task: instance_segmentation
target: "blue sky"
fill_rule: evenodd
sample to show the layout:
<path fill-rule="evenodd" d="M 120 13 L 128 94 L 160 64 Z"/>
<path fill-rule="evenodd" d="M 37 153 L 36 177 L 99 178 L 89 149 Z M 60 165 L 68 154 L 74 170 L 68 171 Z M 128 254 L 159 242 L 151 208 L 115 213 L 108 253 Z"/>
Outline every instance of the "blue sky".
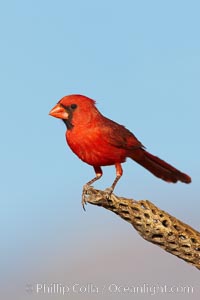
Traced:
<path fill-rule="evenodd" d="M 199 229 L 199 169 L 200 165 L 199 161 L 200 61 L 199 17 L 200 5 L 198 1 L 112 1 L 79 1 L 33 1 L 11 0 L 0 4 L 1 57 L 0 61 L 1 99 L 1 203 L 0 222 L 2 230 L 1 258 L 5 269 L 4 284 L 5 294 L 18 294 L 20 299 L 26 299 L 24 288 L 26 283 L 51 280 L 68 282 L 72 280 L 69 274 L 74 274 L 74 280 L 84 281 L 84 270 L 88 264 L 86 280 L 101 282 L 101 276 L 94 271 L 94 266 L 88 262 L 94 260 L 95 270 L 100 268 L 108 249 L 108 260 L 104 269 L 108 276 L 108 281 L 114 278 L 119 281 L 124 279 L 114 269 L 119 259 L 113 260 L 112 245 L 116 245 L 119 257 L 125 255 L 128 262 L 131 252 L 134 266 L 134 253 L 143 253 L 143 263 L 139 266 L 142 278 L 147 282 L 160 280 L 164 282 L 170 279 L 176 285 L 176 278 L 181 278 L 181 274 L 188 272 L 185 281 L 189 284 L 194 284 L 196 270 L 141 240 L 133 230 L 115 216 L 99 208 L 87 206 L 87 213 L 83 212 L 80 203 L 82 185 L 94 176 L 92 168 L 81 162 L 67 147 L 64 134 L 65 128 L 62 122 L 48 116 L 50 110 L 60 98 L 67 94 L 76 93 L 84 94 L 96 100 L 99 109 L 104 114 L 129 128 L 150 151 L 191 175 L 193 182 L 188 186 L 183 184 L 169 185 L 154 177 L 139 166 L 129 160 L 124 165 L 124 175 L 116 189 L 116 194 L 139 199 L 149 199 L 158 206 Z M 104 178 L 95 186 L 102 189 L 110 185 L 114 176 L 114 168 L 104 168 Z M 146 271 L 147 257 L 150 252 L 154 262 L 155 273 L 152 278 Z M 131 265 L 127 262 L 125 271 L 134 280 Z M 7 279 L 12 272 L 13 289 L 6 288 L 11 284 Z M 94 255 L 97 245 L 102 249 Z M 170 270 L 163 273 L 162 265 Z M 169 276 L 174 267 L 174 278 Z M 156 263 L 157 256 L 161 260 Z M 21 269 L 21 276 L 17 275 Z"/>

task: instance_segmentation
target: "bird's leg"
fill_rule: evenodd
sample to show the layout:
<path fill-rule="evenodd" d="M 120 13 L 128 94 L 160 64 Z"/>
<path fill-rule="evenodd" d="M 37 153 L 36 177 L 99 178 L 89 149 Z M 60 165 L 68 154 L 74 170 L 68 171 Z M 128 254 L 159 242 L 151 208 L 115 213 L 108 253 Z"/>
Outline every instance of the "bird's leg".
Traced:
<path fill-rule="evenodd" d="M 108 198 L 110 198 L 111 195 L 114 190 L 114 187 L 115 189 L 117 183 L 121 177 L 123 173 L 123 170 L 120 163 L 116 163 L 115 165 L 116 171 L 116 177 L 112 185 L 110 186 L 112 187 L 110 187 L 105 190 L 106 196 Z"/>
<path fill-rule="evenodd" d="M 97 175 L 83 186 L 82 197 L 82 204 L 84 211 L 85 209 L 85 204 L 87 204 L 87 201 L 86 196 L 89 189 L 92 184 L 96 181 L 100 179 L 103 173 L 101 167 L 97 166 L 99 167 L 94 166 L 94 170 L 96 174 Z"/>

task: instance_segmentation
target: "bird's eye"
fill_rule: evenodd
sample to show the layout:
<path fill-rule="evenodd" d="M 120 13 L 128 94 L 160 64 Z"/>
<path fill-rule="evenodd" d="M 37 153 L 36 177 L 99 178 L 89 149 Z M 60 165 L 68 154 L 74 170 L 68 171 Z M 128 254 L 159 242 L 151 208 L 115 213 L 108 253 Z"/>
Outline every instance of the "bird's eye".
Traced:
<path fill-rule="evenodd" d="M 77 104 L 71 104 L 71 107 L 73 110 L 77 108 Z"/>

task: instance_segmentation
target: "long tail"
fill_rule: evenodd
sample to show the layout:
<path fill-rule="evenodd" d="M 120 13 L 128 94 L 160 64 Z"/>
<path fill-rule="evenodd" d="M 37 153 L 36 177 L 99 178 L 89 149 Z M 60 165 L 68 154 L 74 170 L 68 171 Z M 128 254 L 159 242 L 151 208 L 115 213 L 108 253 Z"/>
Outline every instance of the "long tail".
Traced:
<path fill-rule="evenodd" d="M 181 172 L 169 164 L 157 157 L 153 155 L 141 148 L 130 153 L 129 157 L 141 165 L 153 174 L 158 177 L 168 182 L 172 182 L 175 183 L 179 181 L 186 183 L 190 183 L 191 179 L 188 175 Z"/>

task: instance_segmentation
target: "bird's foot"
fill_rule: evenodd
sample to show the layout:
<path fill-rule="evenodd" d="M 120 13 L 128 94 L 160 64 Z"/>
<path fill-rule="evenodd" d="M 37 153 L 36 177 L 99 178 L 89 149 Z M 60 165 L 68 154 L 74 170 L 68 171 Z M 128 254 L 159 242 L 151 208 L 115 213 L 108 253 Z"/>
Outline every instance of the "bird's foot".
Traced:
<path fill-rule="evenodd" d="M 113 192 L 113 188 L 111 187 L 107 188 L 104 190 L 105 195 L 107 199 L 110 199 L 111 195 Z"/>
<path fill-rule="evenodd" d="M 82 201 L 81 201 L 83 209 L 85 210 L 83 211 L 87 210 L 85 208 L 85 205 L 87 205 L 87 200 L 88 192 L 91 187 L 90 185 L 86 184 L 83 186 L 82 195 Z"/>

